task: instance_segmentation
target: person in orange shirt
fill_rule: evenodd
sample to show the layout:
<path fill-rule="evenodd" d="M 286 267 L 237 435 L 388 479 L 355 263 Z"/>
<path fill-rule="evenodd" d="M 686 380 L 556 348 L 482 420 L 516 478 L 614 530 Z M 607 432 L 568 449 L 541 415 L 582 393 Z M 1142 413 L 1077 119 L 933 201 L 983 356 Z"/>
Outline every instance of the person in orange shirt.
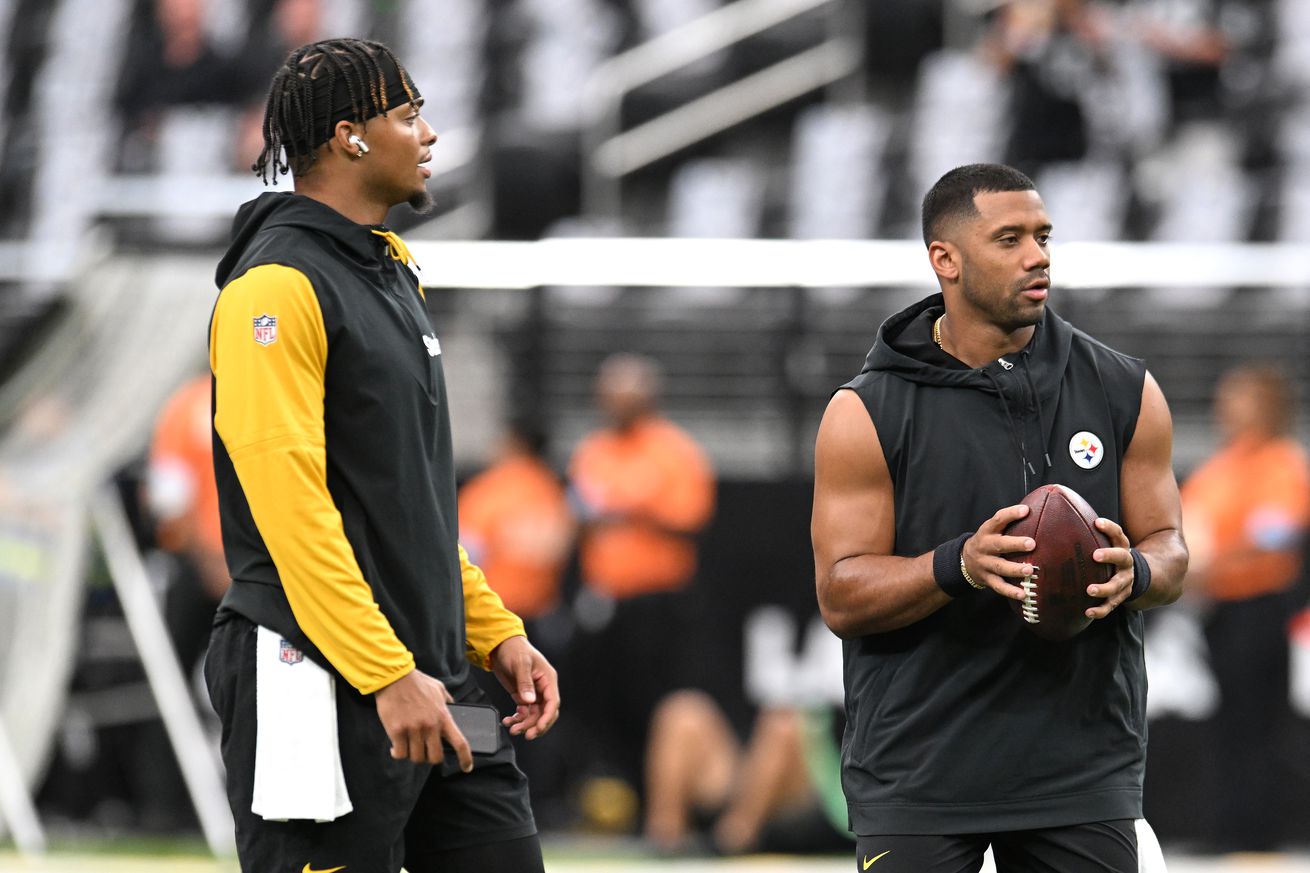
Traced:
<path fill-rule="evenodd" d="M 609 425 L 587 436 L 576 450 L 569 469 L 575 505 L 587 526 L 580 553 L 585 584 L 594 592 L 617 599 L 679 590 L 689 583 L 696 569 L 695 535 L 708 523 L 714 508 L 714 478 L 704 451 L 686 432 L 656 412 L 660 375 L 654 362 L 636 355 L 613 355 L 602 364 L 596 384 L 597 401 Z"/>
<path fill-rule="evenodd" d="M 538 619 L 554 610 L 560 602 L 560 578 L 572 549 L 574 527 L 567 496 L 557 475 L 544 460 L 545 437 L 538 429 L 523 421 L 511 422 L 501 441 L 493 466 L 465 483 L 458 496 L 460 538 L 472 561 L 482 567 L 493 589 L 500 595 L 506 607 L 527 621 Z"/>
<path fill-rule="evenodd" d="M 1292 390 L 1286 378 L 1272 367 L 1245 366 L 1230 370 L 1221 380 L 1216 391 L 1215 416 L 1224 445 L 1192 474 L 1181 490 L 1186 536 L 1192 553 L 1187 586 L 1207 605 L 1206 634 L 1221 698 L 1215 721 L 1221 791 L 1214 832 L 1223 851 L 1274 849 L 1282 831 L 1277 754 L 1274 749 L 1288 706 L 1289 650 L 1287 624 L 1297 605 L 1295 587 L 1302 573 L 1304 539 L 1310 519 L 1310 466 L 1305 449 L 1289 435 L 1295 418 Z M 1241 750 L 1262 750 L 1242 755 Z"/>
<path fill-rule="evenodd" d="M 575 524 L 561 479 L 545 460 L 547 437 L 534 423 L 520 419 L 509 422 L 499 442 L 491 467 L 467 481 L 458 492 L 459 537 L 472 562 L 480 566 L 506 607 L 521 617 L 532 639 L 547 658 L 558 662 L 566 653 L 565 647 L 570 625 L 561 607 L 563 575 L 573 551 Z M 540 827 L 566 824 L 572 765 L 569 747 L 570 730 L 567 723 L 532 743 L 516 747 L 517 764 L 530 780 L 534 813 Z M 477 677 L 485 692 L 496 697 L 502 693 L 494 678 Z"/>
<path fill-rule="evenodd" d="M 582 715 L 579 721 L 596 731 L 587 746 L 594 769 L 640 786 L 645 739 L 655 702 L 674 689 L 695 685 L 695 634 L 699 632 L 691 602 L 692 583 L 696 575 L 698 537 L 711 520 L 715 503 L 715 483 L 708 457 L 691 436 L 657 412 L 661 373 L 653 360 L 620 353 L 603 361 L 596 382 L 596 402 L 607 423 L 586 437 L 575 450 L 569 470 L 571 500 L 581 525 L 579 549 L 581 588 L 573 609 L 577 623 L 573 652 L 589 677 L 586 688 L 575 689 Z"/>
<path fill-rule="evenodd" d="M 188 672 L 194 668 L 206 646 L 215 611 L 230 583 L 222 545 L 211 438 L 211 378 L 206 374 L 187 381 L 170 396 L 157 419 L 147 462 L 145 489 L 146 504 L 156 524 L 157 545 L 177 558 L 174 574 L 165 597 L 165 619 L 182 665 Z"/>

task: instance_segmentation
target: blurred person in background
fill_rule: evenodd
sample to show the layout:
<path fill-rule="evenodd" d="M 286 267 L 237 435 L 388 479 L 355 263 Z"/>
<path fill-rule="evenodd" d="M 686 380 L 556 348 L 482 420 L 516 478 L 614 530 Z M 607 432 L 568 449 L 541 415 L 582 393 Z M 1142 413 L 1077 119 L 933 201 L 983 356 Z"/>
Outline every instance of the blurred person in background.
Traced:
<path fill-rule="evenodd" d="M 1197 120 L 1215 120 L 1224 115 L 1222 71 L 1233 55 L 1233 41 L 1222 26 L 1225 13 L 1234 10 L 1247 11 L 1257 5 L 1229 0 L 1135 0 L 1130 6 L 1129 25 L 1139 40 L 1160 59 L 1165 68 L 1172 122 L 1175 126 Z"/>
<path fill-rule="evenodd" d="M 211 637 L 205 672 L 212 703 L 223 724 L 222 749 L 241 865 L 248 870 L 336 870 L 429 873 L 459 869 L 529 873 L 544 869 L 525 778 L 516 765 L 511 735 L 534 739 L 554 725 L 559 705 L 557 675 L 458 543 L 455 477 L 441 346 L 406 244 L 382 223 L 393 206 L 429 207 L 426 167 L 438 136 L 420 114 L 423 96 L 390 50 L 378 42 L 338 38 L 301 47 L 289 55 L 269 87 L 264 149 L 253 169 L 266 180 L 291 172 L 295 193 L 268 192 L 241 207 L 215 279 L 221 288 L 210 323 L 210 364 L 214 379 L 215 466 L 226 555 L 232 578 Z M 488 753 L 475 757 L 450 705 L 487 702 L 470 673 L 470 663 L 494 674 L 516 702 L 516 712 L 487 728 Z"/>
<path fill-rule="evenodd" d="M 584 584 L 588 591 L 615 599 L 678 591 L 690 584 L 696 570 L 696 536 L 709 522 L 714 506 L 714 479 L 706 453 L 687 432 L 658 412 L 662 376 L 656 362 L 638 355 L 616 354 L 601 363 L 595 386 L 597 404 L 607 424 L 584 438 L 574 452 L 569 469 L 571 495 L 583 526 L 581 547 Z"/>
<path fill-rule="evenodd" d="M 289 52 L 299 46 L 314 42 L 327 36 L 323 31 L 323 0 L 276 0 L 265 18 L 253 21 L 240 60 L 238 73 L 242 78 L 243 100 L 248 102 L 239 119 L 239 134 L 235 144 L 234 167 L 245 171 L 264 147 L 262 127 L 264 110 L 263 99 L 268 81 Z"/>
<path fill-rule="evenodd" d="M 1086 114 L 1083 107 L 1089 88 L 1104 66 L 1103 48 L 1108 36 L 1108 22 L 1098 9 L 1084 0 L 1009 0 L 998 7 L 993 27 L 982 44 L 984 55 L 1011 80 L 1012 95 L 1009 113 L 1012 123 L 1006 151 L 1006 162 L 1032 175 L 1048 163 L 1081 161 L 1087 154 L 1090 140 Z"/>
<path fill-rule="evenodd" d="M 1290 435 L 1296 415 L 1292 388 L 1286 377 L 1274 367 L 1248 365 L 1229 370 L 1218 383 L 1213 411 L 1223 446 L 1187 479 L 1182 489 L 1185 524 L 1192 555 L 1188 578 L 1190 596 L 1201 601 L 1213 669 L 1221 697 L 1214 721 L 1219 806 L 1212 826 L 1218 850 L 1266 851 L 1274 849 L 1284 830 L 1279 741 L 1288 718 L 1289 658 L 1288 622 L 1305 597 L 1295 586 L 1301 576 L 1307 526 L 1310 522 L 1310 467 L 1304 447 Z"/>
<path fill-rule="evenodd" d="M 640 786 L 647 730 L 657 701 L 673 690 L 693 685 L 697 627 L 690 594 L 697 570 L 698 536 L 710 521 L 715 505 L 715 479 L 706 453 L 688 433 L 658 413 L 661 374 L 655 362 L 639 355 L 616 354 L 603 361 L 596 380 L 596 402 L 607 424 L 585 437 L 575 450 L 569 467 L 570 495 L 580 526 L 579 550 L 581 587 L 573 608 L 577 625 L 570 662 L 589 677 L 574 690 L 580 711 L 579 723 L 593 734 L 587 747 L 593 766 L 635 790 Z"/>
<path fill-rule="evenodd" d="M 840 783 L 839 739 L 842 720 L 828 706 L 793 707 L 771 706 L 760 709 L 746 745 L 739 741 L 725 713 L 710 695 L 694 689 L 671 693 L 659 703 L 652 720 L 646 758 L 645 839 L 664 854 L 690 850 L 706 828 L 711 851 L 730 855 L 751 852 L 802 854 L 849 851 L 852 839 L 846 827 L 846 809 Z"/>
<path fill-rule="evenodd" d="M 542 429 L 525 419 L 511 421 L 501 436 L 492 466 L 464 484 L 458 495 L 460 538 L 472 561 L 483 569 L 492 587 L 510 610 L 522 618 L 529 636 L 548 659 L 557 664 L 564 656 L 571 624 L 561 609 L 562 578 L 574 547 L 574 524 L 566 492 L 559 476 L 546 461 L 547 438 Z M 531 782 L 535 816 L 541 828 L 559 827 L 568 823 L 567 796 L 574 767 L 568 756 L 568 724 L 518 749 L 518 763 Z M 482 684 L 495 694 L 489 679 Z"/>
<path fill-rule="evenodd" d="M 524 420 L 511 421 L 500 439 L 493 465 L 467 482 L 459 491 L 460 539 L 472 561 L 482 567 L 490 583 L 506 605 L 529 625 L 558 608 L 561 592 L 561 577 L 573 546 L 574 527 L 567 495 L 560 478 L 545 460 L 546 436 L 539 428 Z"/>
<path fill-rule="evenodd" d="M 175 558 L 172 578 L 165 594 L 165 620 L 184 671 L 191 673 L 205 650 L 217 606 L 231 584 L 222 546 L 218 499 L 213 462 L 211 414 L 211 376 L 207 373 L 186 382 L 169 397 L 158 418 L 149 452 L 145 484 L 147 506 L 156 522 L 156 543 Z"/>
<path fill-rule="evenodd" d="M 288 54 L 297 47 L 322 38 L 324 26 L 324 0 L 275 0 L 266 14 L 252 21 L 243 54 L 243 73 L 249 77 L 247 86 L 252 93 L 260 91 Z"/>
<path fill-rule="evenodd" d="M 116 103 L 123 117 L 128 142 L 138 145 L 152 142 L 160 112 L 170 107 L 187 104 L 237 104 L 247 97 L 247 81 L 232 60 L 221 55 L 211 42 L 205 24 L 208 7 L 206 0 L 154 0 L 153 8 L 143 3 L 137 10 L 137 19 L 145 19 L 132 28 L 116 93 Z M 140 171 L 148 167 L 135 165 L 148 160 L 150 149 L 124 148 L 123 160 L 129 170 Z"/>

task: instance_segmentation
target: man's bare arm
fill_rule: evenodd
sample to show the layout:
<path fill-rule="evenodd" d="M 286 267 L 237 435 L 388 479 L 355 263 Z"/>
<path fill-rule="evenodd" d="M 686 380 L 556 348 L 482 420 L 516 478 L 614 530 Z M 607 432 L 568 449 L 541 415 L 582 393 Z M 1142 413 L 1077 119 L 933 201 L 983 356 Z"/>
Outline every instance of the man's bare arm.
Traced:
<path fill-rule="evenodd" d="M 1188 551 L 1182 533 L 1181 507 L 1178 488 L 1172 467 L 1172 422 L 1165 396 L 1149 372 L 1144 383 L 1141 409 L 1133 438 L 1125 454 L 1121 472 L 1121 501 L 1124 531 L 1132 544 L 1146 558 L 1151 570 L 1151 585 L 1147 592 L 1129 604 L 1134 609 L 1146 609 L 1171 603 L 1181 596 L 1188 563 Z"/>
<path fill-rule="evenodd" d="M 852 391 L 842 390 L 833 395 L 820 426 L 817 442 L 812 532 L 818 602 L 826 624 L 840 637 L 850 638 L 902 628 L 925 618 L 952 600 L 934 580 L 932 551 L 912 558 L 894 556 L 895 518 L 893 485 L 875 427 L 861 401 Z M 1025 565 L 1002 560 L 999 554 L 1031 550 L 1030 540 L 999 535 L 1006 524 L 1026 513 L 1028 507 L 1008 507 L 989 520 L 964 547 L 972 577 L 1002 595 L 1022 600 L 1023 590 L 1005 580 L 1032 571 Z"/>

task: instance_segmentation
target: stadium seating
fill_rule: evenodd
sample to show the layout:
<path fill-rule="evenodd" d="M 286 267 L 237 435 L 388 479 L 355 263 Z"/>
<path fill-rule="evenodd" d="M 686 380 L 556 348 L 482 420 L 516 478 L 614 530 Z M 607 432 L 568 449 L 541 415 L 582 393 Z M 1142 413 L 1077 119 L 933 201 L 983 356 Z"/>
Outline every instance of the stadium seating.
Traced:
<path fill-rule="evenodd" d="M 560 235 L 788 236 L 805 239 L 916 236 L 918 196 L 941 171 L 961 162 L 1006 158 L 1008 81 L 976 49 L 987 22 L 955 9 L 940 50 L 923 44 L 911 88 L 894 92 L 883 57 L 868 58 L 865 82 L 786 104 L 631 175 L 622 214 L 603 226 L 575 212 L 579 137 L 588 123 L 581 99 L 588 77 L 606 58 L 723 6 L 720 1 L 445 0 L 440 16 L 418 0 L 382 5 L 324 0 L 323 29 L 375 35 L 392 41 L 425 91 L 429 116 L 446 137 L 436 151 L 466 155 L 436 181 L 445 215 L 423 226 L 399 214 L 396 223 L 415 240 L 545 227 Z M 148 251 L 219 248 L 232 206 L 263 188 L 246 176 L 223 131 L 244 121 L 258 93 L 239 103 L 169 106 L 145 135 L 125 128 L 115 109 L 114 89 L 133 38 L 152 14 L 153 4 L 130 0 L 54 0 L 33 16 L 29 0 L 0 0 L 0 23 L 9 22 L 9 39 L 1 41 L 0 190 L 9 208 L 0 225 L 0 363 L 18 353 L 45 300 L 60 300 L 98 240 Z M 1057 225 L 1056 241 L 1149 239 L 1161 241 L 1310 240 L 1310 63 L 1310 13 L 1300 0 L 1243 4 L 1244 31 L 1269 33 L 1263 44 L 1240 35 L 1242 81 L 1267 81 L 1277 92 L 1254 108 L 1253 124 L 1174 125 L 1163 63 L 1127 29 L 1145 7 L 1131 3 L 1107 49 L 1106 79 L 1093 84 L 1091 151 L 1085 160 L 1033 169 Z M 759 435 L 729 462 L 764 474 L 800 454 L 789 442 L 807 437 L 789 416 L 814 417 L 804 398 L 841 381 L 857 366 L 878 321 L 920 291 L 821 289 L 795 293 L 729 289 L 633 290 L 550 289 L 545 325 L 552 333 L 541 383 L 561 432 L 578 431 L 590 410 L 582 382 L 602 351 L 620 341 L 654 354 L 671 367 L 670 406 L 694 422 L 708 445 L 733 446 L 741 426 Z M 1295 289 L 1124 289 L 1063 294 L 1057 304 L 1143 356 L 1163 375 L 1183 426 L 1182 443 L 1200 445 L 1215 366 L 1197 364 L 1198 336 L 1208 349 L 1228 346 L 1222 333 L 1267 330 L 1302 384 L 1310 384 L 1306 362 L 1290 334 L 1306 320 L 1306 295 Z M 657 93 L 664 102 L 803 47 L 829 11 L 825 6 L 804 22 L 746 39 Z M 231 54 L 270 28 L 270 0 L 209 0 L 207 32 L 218 50 Z M 532 306 L 487 304 L 488 295 L 469 295 L 459 329 L 516 337 L 539 326 Z M 711 359 L 698 349 L 751 349 L 763 343 L 786 347 L 765 385 L 746 381 L 733 356 Z M 1276 135 L 1263 163 L 1252 159 L 1250 137 L 1264 124 Z M 655 104 L 638 92 L 624 109 L 639 115 Z M 899 26 L 894 18 L 873 16 L 870 28 Z M 750 406 L 760 408 L 757 424 L 741 425 Z M 524 367 L 512 354 L 501 366 Z M 867 43 L 888 52 L 884 37 Z"/>

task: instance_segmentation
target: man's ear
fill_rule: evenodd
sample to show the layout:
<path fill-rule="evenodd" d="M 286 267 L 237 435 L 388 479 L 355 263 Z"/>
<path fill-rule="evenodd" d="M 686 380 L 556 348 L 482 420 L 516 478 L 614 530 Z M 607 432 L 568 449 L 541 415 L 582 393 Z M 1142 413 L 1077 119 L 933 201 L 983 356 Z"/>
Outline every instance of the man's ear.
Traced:
<path fill-rule="evenodd" d="M 952 282 L 959 280 L 961 266 L 959 249 L 952 243 L 939 240 L 935 240 L 929 244 L 929 254 L 930 264 L 940 280 Z"/>
<path fill-rule="evenodd" d="M 362 126 L 343 119 L 337 123 L 334 129 L 333 136 L 330 141 L 335 148 L 340 150 L 342 154 L 353 157 L 359 149 L 348 139 L 353 135 L 362 135 Z"/>

